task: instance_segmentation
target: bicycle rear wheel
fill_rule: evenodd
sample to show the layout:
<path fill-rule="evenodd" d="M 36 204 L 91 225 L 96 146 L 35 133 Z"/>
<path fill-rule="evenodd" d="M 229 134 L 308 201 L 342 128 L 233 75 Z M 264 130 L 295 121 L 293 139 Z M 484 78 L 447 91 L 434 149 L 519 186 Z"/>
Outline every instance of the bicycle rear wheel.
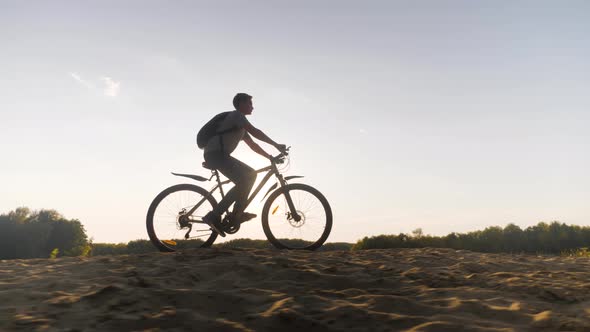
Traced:
<path fill-rule="evenodd" d="M 279 249 L 296 249 L 317 250 L 327 239 L 332 229 L 332 211 L 327 199 L 317 190 L 310 186 L 303 184 L 289 184 L 274 191 L 269 197 L 265 203 L 262 214 L 262 223 L 265 234 L 270 242 Z M 297 212 L 301 218 L 298 222 L 293 218 L 285 195 L 288 191 Z"/>
<path fill-rule="evenodd" d="M 216 200 L 204 189 L 195 185 L 189 184 L 180 184 L 168 188 L 158 194 L 149 207 L 146 219 L 146 224 L 149 237 L 152 242 L 160 251 L 167 252 L 171 252 L 180 249 L 192 247 L 210 247 L 217 238 L 217 233 L 212 231 L 208 225 L 199 222 L 203 216 L 217 206 Z M 202 204 L 189 217 L 186 213 L 202 200 Z M 185 237 L 190 228 L 190 233 L 188 239 Z"/>

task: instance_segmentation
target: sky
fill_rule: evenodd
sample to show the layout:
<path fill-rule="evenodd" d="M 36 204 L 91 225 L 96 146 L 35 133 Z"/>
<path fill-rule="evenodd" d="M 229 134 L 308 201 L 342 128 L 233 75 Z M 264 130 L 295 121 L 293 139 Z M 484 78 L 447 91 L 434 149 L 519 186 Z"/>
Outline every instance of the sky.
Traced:
<path fill-rule="evenodd" d="M 79 219 L 94 242 L 125 242 L 146 237 L 145 216 L 152 199 L 167 186 L 192 181 L 170 175 L 172 171 L 208 176 L 209 171 L 201 168 L 202 154 L 194 142 L 198 129 L 215 114 L 232 109 L 231 100 L 238 91 L 253 95 L 254 111 L 248 120 L 276 141 L 293 147 L 287 175 L 305 175 L 300 181 L 314 186 L 328 198 L 335 216 L 330 241 L 355 241 L 365 236 L 406 233 L 420 227 L 425 234 L 442 235 L 513 223 L 523 228 L 545 220 L 590 226 L 590 130 L 590 20 L 590 3 L 586 1 L 242 1 L 0 1 L 0 213 L 7 213 L 21 206 L 37 209 L 55 209 L 69 219 Z M 264 160 L 242 144 L 233 155 L 256 168 L 267 166 Z M 265 238 L 258 219 L 245 224 L 234 237 Z M 248 210 L 260 214 L 259 202 Z"/>

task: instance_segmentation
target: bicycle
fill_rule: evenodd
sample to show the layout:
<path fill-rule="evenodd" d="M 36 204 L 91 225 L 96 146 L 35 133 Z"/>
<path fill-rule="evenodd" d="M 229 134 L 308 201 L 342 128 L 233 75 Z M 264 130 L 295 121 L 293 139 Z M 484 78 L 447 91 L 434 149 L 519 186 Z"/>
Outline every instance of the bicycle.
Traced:
<path fill-rule="evenodd" d="M 274 175 L 278 180 L 266 193 L 262 199 L 267 197 L 262 210 L 261 220 L 264 232 L 269 242 L 279 249 L 295 249 L 316 250 L 327 240 L 332 228 L 332 211 L 327 199 L 316 189 L 308 185 L 299 183 L 287 183 L 288 180 L 300 178 L 304 176 L 283 176 L 276 165 L 285 163 L 288 154 L 288 150 L 272 158 L 271 165 L 257 170 L 256 173 L 267 173 L 247 200 L 246 207 L 250 204 L 270 178 Z M 187 241 L 197 241 L 196 246 L 204 248 L 211 246 L 219 235 L 202 220 L 203 216 L 217 206 L 217 202 L 213 195 L 218 188 L 222 198 L 224 196 L 223 185 L 232 182 L 229 180 L 221 181 L 219 172 L 203 163 L 203 167 L 210 170 L 212 174 L 209 179 L 198 175 L 173 173 L 173 175 L 192 179 L 200 182 L 216 180 L 216 184 L 210 191 L 193 184 L 180 184 L 169 187 L 157 195 L 149 207 L 146 219 L 147 230 L 150 240 L 160 251 L 171 252 L 188 246 Z M 234 234 L 239 231 L 241 223 L 231 219 L 231 215 L 227 210 L 221 222 L 222 230 L 227 234 Z"/>

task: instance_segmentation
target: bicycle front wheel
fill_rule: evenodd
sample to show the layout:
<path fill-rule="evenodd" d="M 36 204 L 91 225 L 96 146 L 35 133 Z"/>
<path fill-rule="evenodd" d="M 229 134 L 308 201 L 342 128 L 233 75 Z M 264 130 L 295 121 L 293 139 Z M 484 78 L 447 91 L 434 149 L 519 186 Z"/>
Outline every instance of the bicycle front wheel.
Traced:
<path fill-rule="evenodd" d="M 332 224 L 332 211 L 327 199 L 317 190 L 310 186 L 303 184 L 289 184 L 274 191 L 269 197 L 265 203 L 262 214 L 262 223 L 265 234 L 270 242 L 279 249 L 298 249 L 315 250 L 323 245 L 331 232 Z M 289 206 L 287 199 L 287 192 L 290 197 L 300 220 L 296 221 Z"/>
<path fill-rule="evenodd" d="M 190 184 L 180 184 L 168 188 L 158 194 L 149 207 L 146 219 L 147 230 L 151 241 L 160 251 L 171 252 L 180 249 L 194 247 L 210 247 L 217 238 L 217 233 L 211 230 L 209 226 L 201 222 L 203 216 L 217 206 L 216 200 L 204 189 L 198 186 Z M 193 207 L 200 203 L 199 207 L 189 216 L 187 214 Z"/>

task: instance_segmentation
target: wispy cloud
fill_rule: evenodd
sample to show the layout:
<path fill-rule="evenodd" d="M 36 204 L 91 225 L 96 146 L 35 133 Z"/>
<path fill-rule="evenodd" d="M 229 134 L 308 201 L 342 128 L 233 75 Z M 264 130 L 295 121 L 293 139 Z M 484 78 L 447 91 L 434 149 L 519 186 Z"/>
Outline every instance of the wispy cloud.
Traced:
<path fill-rule="evenodd" d="M 100 82 L 98 86 L 91 81 L 83 79 L 80 75 L 74 72 L 70 72 L 69 75 L 76 81 L 87 88 L 98 92 L 99 90 L 104 95 L 108 97 L 115 97 L 119 95 L 121 86 L 121 82 L 115 80 L 110 77 L 104 76 L 100 78 Z"/>
<path fill-rule="evenodd" d="M 360 135 L 361 134 L 366 134 L 367 132 L 365 129 L 361 128 L 359 130 Z"/>
<path fill-rule="evenodd" d="M 108 77 L 102 77 L 101 79 L 105 86 L 103 91 L 105 96 L 114 97 L 115 97 L 119 94 L 121 85 L 121 82 L 114 81 L 112 78 Z"/>
<path fill-rule="evenodd" d="M 86 87 L 90 89 L 95 89 L 95 86 L 89 82 L 81 78 L 77 73 L 71 72 L 68 74 L 75 80 Z"/>

